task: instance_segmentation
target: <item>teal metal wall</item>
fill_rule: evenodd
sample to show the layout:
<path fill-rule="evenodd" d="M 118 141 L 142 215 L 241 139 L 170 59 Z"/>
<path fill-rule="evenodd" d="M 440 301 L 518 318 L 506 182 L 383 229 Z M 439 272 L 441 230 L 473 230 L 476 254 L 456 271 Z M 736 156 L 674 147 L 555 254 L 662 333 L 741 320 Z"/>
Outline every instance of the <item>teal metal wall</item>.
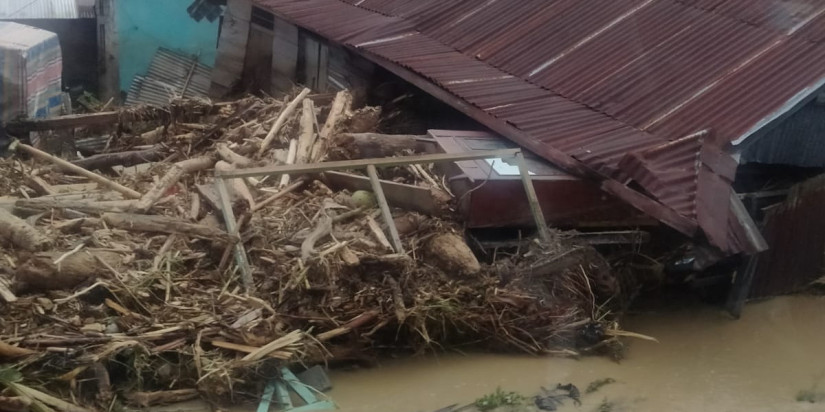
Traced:
<path fill-rule="evenodd" d="M 145 74 L 152 59 L 159 47 L 163 47 L 190 55 L 200 53 L 200 62 L 210 67 L 214 66 L 218 34 L 219 20 L 211 22 L 205 19 L 198 23 L 188 15 L 187 8 L 193 0 L 116 0 L 116 14 L 119 43 L 120 86 L 123 91 L 128 90 L 135 75 Z"/>

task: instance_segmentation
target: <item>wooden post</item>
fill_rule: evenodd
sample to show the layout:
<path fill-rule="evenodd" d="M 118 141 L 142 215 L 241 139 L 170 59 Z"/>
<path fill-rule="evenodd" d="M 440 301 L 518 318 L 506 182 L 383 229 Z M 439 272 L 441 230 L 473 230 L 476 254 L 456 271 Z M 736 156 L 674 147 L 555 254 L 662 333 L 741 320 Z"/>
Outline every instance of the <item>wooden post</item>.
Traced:
<path fill-rule="evenodd" d="M 539 235 L 542 241 L 547 242 L 550 240 L 549 233 L 543 213 L 540 205 L 525 161 L 522 152 L 518 152 L 514 156 L 517 163 L 528 200 L 529 205 L 534 218 Z"/>
<path fill-rule="evenodd" d="M 388 227 L 396 253 L 400 254 L 404 253 L 403 245 L 402 243 L 388 204 L 378 177 L 376 167 L 373 165 L 367 165 L 367 171 L 371 181 L 372 188 L 374 192 L 384 219 Z"/>
<path fill-rule="evenodd" d="M 221 207 L 227 231 L 231 235 L 240 236 L 226 184 L 224 180 L 220 177 L 216 177 L 215 182 L 221 203 Z M 253 293 L 254 289 L 254 282 L 252 278 L 251 268 L 248 261 L 246 251 L 243 245 L 243 241 L 239 240 L 235 245 L 235 256 L 238 267 L 241 272 L 241 278 L 242 284 L 247 294 Z"/>

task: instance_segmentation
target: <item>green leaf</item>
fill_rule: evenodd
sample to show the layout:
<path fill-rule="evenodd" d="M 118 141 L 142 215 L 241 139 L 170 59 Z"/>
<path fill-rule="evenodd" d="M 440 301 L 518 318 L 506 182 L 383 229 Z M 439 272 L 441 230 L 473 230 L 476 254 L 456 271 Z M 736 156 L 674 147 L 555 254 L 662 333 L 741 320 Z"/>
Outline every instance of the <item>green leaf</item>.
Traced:
<path fill-rule="evenodd" d="M 17 370 L 9 366 L 3 365 L 0 368 L 0 383 L 6 384 L 11 383 L 18 382 L 22 380 L 22 374 Z"/>

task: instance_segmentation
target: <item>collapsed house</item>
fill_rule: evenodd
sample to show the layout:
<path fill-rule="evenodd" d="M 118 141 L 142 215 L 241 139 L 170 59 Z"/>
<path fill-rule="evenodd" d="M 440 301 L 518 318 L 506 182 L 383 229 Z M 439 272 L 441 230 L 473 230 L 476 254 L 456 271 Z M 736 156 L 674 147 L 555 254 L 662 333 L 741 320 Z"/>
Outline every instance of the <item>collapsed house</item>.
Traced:
<path fill-rule="evenodd" d="M 609 196 L 716 250 L 713 262 L 726 255 L 752 255 L 768 247 L 739 196 L 731 189 L 739 166 L 774 153 L 787 164 L 822 167 L 813 154 L 794 156 L 792 142 L 773 130 L 797 127 L 800 116 L 789 116 L 812 102 L 821 90 L 825 73 L 814 61 L 821 59 L 825 9 L 812 2 L 758 8 L 746 1 L 623 1 L 595 6 L 589 2 L 552 1 L 548 2 L 499 1 L 489 2 L 282 0 L 228 1 L 213 80 L 213 91 L 226 90 L 250 73 L 258 73 L 257 79 L 290 78 L 333 89 L 367 83 L 378 70 L 385 70 L 455 108 L 497 134 L 525 148 L 559 168 L 601 187 Z"/>

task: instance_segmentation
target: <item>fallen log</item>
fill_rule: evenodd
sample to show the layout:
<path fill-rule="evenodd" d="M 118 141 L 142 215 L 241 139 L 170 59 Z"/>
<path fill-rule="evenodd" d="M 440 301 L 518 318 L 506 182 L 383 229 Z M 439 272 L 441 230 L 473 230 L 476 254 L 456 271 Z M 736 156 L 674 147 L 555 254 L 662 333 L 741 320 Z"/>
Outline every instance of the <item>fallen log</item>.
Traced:
<path fill-rule="evenodd" d="M 304 88 L 294 100 L 282 111 L 263 141 L 258 152 L 259 156 L 263 155 L 280 130 L 294 112 L 298 106 L 310 92 L 310 89 Z"/>
<path fill-rule="evenodd" d="M 237 236 L 233 236 L 226 232 L 216 228 L 204 225 L 190 223 L 179 219 L 162 216 L 145 215 L 122 213 L 104 213 L 101 217 L 104 222 L 109 226 L 121 229 L 145 232 L 150 232 L 174 234 L 178 234 L 211 240 L 219 240 L 225 242 L 233 242 L 237 241 Z"/>
<path fill-rule="evenodd" d="M 344 134 L 336 135 L 332 140 L 330 159 L 336 160 L 387 157 L 392 156 L 396 156 L 404 152 L 421 153 L 426 151 L 427 143 L 421 139 L 426 136 L 412 135 L 395 135 L 372 133 L 346 133 Z"/>
<path fill-rule="evenodd" d="M 90 170 L 101 169 L 114 166 L 120 166 L 127 167 L 149 162 L 161 161 L 165 157 L 165 152 L 163 146 L 156 146 L 146 150 L 138 150 L 95 155 L 84 159 L 73 161 L 72 164 Z"/>
<path fill-rule="evenodd" d="M 192 158 L 174 164 L 158 182 L 144 195 L 140 199 L 137 205 L 137 210 L 143 212 L 147 211 L 159 200 L 165 195 L 168 190 L 176 184 L 184 175 L 213 167 L 217 159 L 210 156 L 204 157 Z"/>
<path fill-rule="evenodd" d="M 30 225 L 25 221 L 17 217 L 3 209 L 0 209 L 0 239 L 10 243 L 16 247 L 30 251 L 37 251 L 42 250 L 49 246 L 52 241 L 34 227 Z"/>
<path fill-rule="evenodd" d="M 98 259 L 113 267 L 121 266 L 122 256 L 114 252 L 85 249 L 73 254 L 67 255 L 61 252 L 43 252 L 34 254 L 20 264 L 15 272 L 15 280 L 21 289 L 41 291 L 54 290 L 68 290 L 93 277 L 101 277 L 109 274 L 108 268 L 104 265 Z M 57 263 L 58 259 L 62 259 Z"/>

